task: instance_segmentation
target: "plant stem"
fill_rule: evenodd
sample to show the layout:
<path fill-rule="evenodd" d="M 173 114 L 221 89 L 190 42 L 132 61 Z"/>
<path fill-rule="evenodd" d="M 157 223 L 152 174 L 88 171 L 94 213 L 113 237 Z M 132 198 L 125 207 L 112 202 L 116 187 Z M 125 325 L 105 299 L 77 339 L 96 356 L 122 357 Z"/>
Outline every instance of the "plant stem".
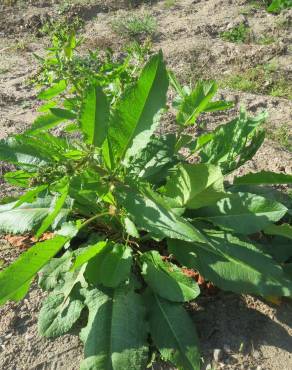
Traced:
<path fill-rule="evenodd" d="M 102 217 L 106 215 L 110 215 L 109 214 L 108 210 L 107 212 L 104 212 L 96 215 L 90 218 L 83 223 L 80 227 L 80 229 L 86 226 L 98 218 Z"/>

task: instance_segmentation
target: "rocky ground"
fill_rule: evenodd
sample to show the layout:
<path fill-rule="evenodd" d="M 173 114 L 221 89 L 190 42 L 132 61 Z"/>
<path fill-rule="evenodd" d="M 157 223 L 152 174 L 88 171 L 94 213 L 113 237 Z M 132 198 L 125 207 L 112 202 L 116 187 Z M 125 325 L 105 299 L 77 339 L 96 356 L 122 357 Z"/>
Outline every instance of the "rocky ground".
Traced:
<path fill-rule="evenodd" d="M 37 112 L 36 91 L 30 82 L 38 67 L 34 54 L 43 55 L 45 47 L 49 46 L 49 37 L 41 33 L 48 22 L 65 17 L 72 20 L 77 16 L 85 22 L 80 32 L 84 39 L 82 51 L 110 47 L 118 51 L 129 39 L 128 35 L 114 31 L 115 21 L 131 15 L 154 17 L 158 26 L 152 37 L 153 48 L 162 49 L 170 67 L 176 72 L 181 81 L 188 83 L 200 78 L 214 78 L 220 83 L 220 97 L 236 102 L 235 107 L 227 112 L 202 117 L 207 129 L 231 119 L 238 113 L 240 105 L 245 105 L 250 113 L 255 114 L 264 109 L 270 113 L 267 122 L 267 140 L 252 162 L 247 165 L 249 169 L 263 169 L 292 173 L 291 133 L 292 129 L 292 34 L 291 30 L 292 10 L 287 10 L 278 15 L 269 15 L 261 5 L 262 1 L 238 0 L 179 0 L 141 1 L 142 5 L 131 9 L 129 0 L 80 0 L 52 1 L 36 0 L 24 1 L 0 0 L 0 138 L 4 138 L 13 133 L 20 132 L 30 125 Z M 201 341 L 205 369 L 292 370 L 292 304 L 288 301 L 276 306 L 250 296 L 237 296 L 233 294 L 219 293 L 214 296 L 203 297 L 190 307 L 190 312 L 197 324 Z M 83 348 L 74 332 L 52 342 L 38 337 L 36 323 L 43 293 L 34 285 L 26 299 L 19 303 L 8 304 L 0 309 L 0 369 L 10 370 L 47 369 L 70 370 L 77 369 Z M 235 43 L 224 40 L 220 37 L 221 32 L 231 29 L 239 24 L 245 24 L 249 29 L 249 38 L 242 43 Z M 14 260 L 22 250 L 11 246 L 3 240 L 0 244 L 0 259 L 6 264 Z M 14 189 L 3 184 L 1 180 L 1 197 L 11 195 Z M 254 82 L 247 88 L 245 83 L 248 79 Z M 6 169 L 5 165 L 1 165 L 2 174 Z M 234 75 L 240 83 L 234 84 Z M 167 368 L 166 364 L 156 366 Z"/>

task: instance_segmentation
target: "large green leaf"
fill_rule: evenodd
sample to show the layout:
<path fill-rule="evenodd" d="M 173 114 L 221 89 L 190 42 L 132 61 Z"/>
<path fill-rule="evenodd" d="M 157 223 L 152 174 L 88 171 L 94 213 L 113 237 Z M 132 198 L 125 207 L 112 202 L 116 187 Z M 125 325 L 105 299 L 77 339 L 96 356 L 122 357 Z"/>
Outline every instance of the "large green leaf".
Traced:
<path fill-rule="evenodd" d="M 42 198 L 37 198 L 36 202 L 30 203 L 25 203 L 21 204 L 18 208 L 14 208 L 17 202 L 9 203 L 4 205 L 0 205 L 0 231 L 8 233 L 20 234 L 31 231 L 35 229 L 40 226 L 41 222 L 50 214 L 55 203 L 55 199 L 50 196 Z M 60 221 L 60 220 L 65 218 L 68 214 L 69 210 L 69 204 L 67 205 L 65 204 L 63 208 L 59 211 L 58 215 L 52 223 L 53 227 L 57 225 Z"/>
<path fill-rule="evenodd" d="M 286 223 L 286 224 L 277 225 L 273 224 L 264 229 L 264 232 L 269 235 L 275 235 L 285 237 L 289 239 L 292 239 L 292 225 L 290 225 Z M 292 250 L 292 245 L 291 248 Z"/>
<path fill-rule="evenodd" d="M 203 164 L 183 164 L 179 165 L 176 171 L 172 171 L 172 173 L 166 184 L 165 191 L 165 195 L 177 201 L 180 206 L 195 209 L 216 203 L 220 199 L 225 197 L 226 195 L 224 191 L 223 176 L 219 167 L 202 163 Z"/>
<path fill-rule="evenodd" d="M 88 90 L 85 96 L 82 106 L 80 119 L 81 125 L 82 130 L 88 142 L 93 145 L 100 147 L 103 143 L 107 135 L 108 126 L 109 118 L 109 104 L 106 96 L 103 91 L 101 87 L 97 86 L 91 86 Z"/>
<path fill-rule="evenodd" d="M 67 251 L 60 257 L 56 258 L 52 258 L 42 269 L 39 273 L 39 280 L 38 282 L 40 287 L 44 290 L 49 291 L 53 289 L 57 286 L 58 282 L 64 274 L 64 273 L 68 272 L 72 263 L 71 260 L 72 256 L 72 252 Z"/>
<path fill-rule="evenodd" d="M 198 347 L 198 338 L 196 333 L 196 329 L 192 321 L 184 309 L 180 304 L 167 301 L 155 294 L 151 295 L 150 294 L 146 296 L 146 301 L 150 315 L 150 332 L 155 345 L 158 347 L 163 359 L 168 360 L 180 369 L 189 370 L 200 370 L 200 355 Z"/>
<path fill-rule="evenodd" d="M 46 337 L 56 337 L 64 334 L 69 331 L 80 316 L 84 306 L 83 302 L 83 298 L 80 294 L 79 291 L 81 287 L 86 287 L 86 283 L 83 276 L 85 266 L 80 269 L 73 272 L 67 272 L 62 278 L 63 280 L 45 300 L 39 314 L 38 323 L 38 329 L 40 334 Z"/>
<path fill-rule="evenodd" d="M 157 137 L 153 136 L 146 147 L 130 160 L 128 170 L 128 176 L 132 178 L 137 177 L 153 184 L 162 184 L 166 177 L 169 169 L 172 167 L 179 161 L 174 154 L 175 152 L 176 136 L 173 134 Z"/>
<path fill-rule="evenodd" d="M 124 285 L 114 290 L 101 290 L 95 289 L 86 292 L 86 299 L 85 303 L 89 310 L 89 314 L 87 326 L 82 330 L 80 336 L 84 344 L 84 349 L 85 359 L 81 364 L 81 370 L 144 370 L 146 366 L 148 352 L 147 335 L 147 328 L 145 324 L 145 311 L 142 298 L 139 294 L 135 293 L 133 287 Z"/>
<path fill-rule="evenodd" d="M 69 239 L 70 238 L 57 235 L 52 239 L 37 243 L 27 251 L 22 254 L 18 259 L 4 270 L 0 272 L 0 305 L 3 304 L 16 294 L 21 288 L 25 286 L 27 291 L 29 287 L 28 284 L 39 270 L 60 250 Z"/>
<path fill-rule="evenodd" d="M 292 296 L 292 285 L 285 275 L 281 266 L 274 261 L 271 256 L 264 253 L 261 249 L 249 242 L 238 238 L 228 233 L 212 231 L 207 231 L 206 236 L 210 244 L 200 244 L 195 242 L 191 243 L 175 240 L 168 240 L 169 252 L 174 254 L 181 264 L 188 267 L 199 271 L 202 276 L 211 281 L 220 288 L 238 293 L 245 293 L 256 294 L 264 296 Z"/>
<path fill-rule="evenodd" d="M 213 135 L 212 139 L 203 146 L 200 151 L 202 162 L 219 165 L 224 173 L 228 173 L 234 170 L 252 157 L 262 143 L 264 136 L 261 131 L 257 130 L 267 117 L 267 113 L 262 113 L 253 118 L 247 116 L 247 113 L 242 109 L 239 117 L 228 123 L 217 127 L 212 133 Z"/>
<path fill-rule="evenodd" d="M 94 243 L 88 243 L 88 246 L 81 248 L 80 251 L 76 257 L 73 264 L 72 269 L 73 270 L 74 270 L 80 267 L 84 264 L 86 263 L 96 256 L 97 254 L 102 253 L 105 249 L 105 248 L 109 247 L 109 243 L 106 241 L 101 240 Z"/>
<path fill-rule="evenodd" d="M 33 166 L 42 165 L 48 162 L 51 159 L 44 155 L 35 148 L 32 148 L 31 146 L 19 141 L 15 138 L 8 138 L 8 139 L 0 141 L 0 160 L 1 160 L 15 164 L 25 165 L 29 166 Z"/>
<path fill-rule="evenodd" d="M 165 107 L 166 101 L 166 94 L 168 87 L 168 78 L 161 51 L 160 53 L 152 57 L 143 70 L 141 76 L 136 85 L 121 98 L 118 104 L 110 123 L 109 132 L 109 137 L 116 160 L 124 159 L 126 152 L 128 158 L 135 155 L 148 144 L 149 141 L 159 123 L 157 116 L 160 110 Z"/>
<path fill-rule="evenodd" d="M 283 173 L 276 173 L 268 171 L 262 171 L 258 173 L 249 173 L 245 175 L 240 177 L 236 177 L 234 180 L 234 184 L 243 185 L 241 184 L 247 185 L 245 184 L 252 185 L 259 185 L 266 184 L 264 185 L 270 184 L 274 185 L 279 184 L 291 184 L 292 182 L 292 175 L 287 174 Z"/>
<path fill-rule="evenodd" d="M 196 298 L 200 294 L 200 290 L 196 282 L 191 278 L 186 276 L 179 267 L 167 261 L 163 261 L 160 255 L 157 251 L 151 251 L 143 254 L 141 258 L 143 263 L 142 270 L 142 274 L 145 280 L 152 290 L 160 296 L 171 301 L 178 302 L 185 302 Z"/>
<path fill-rule="evenodd" d="M 287 213 L 287 208 L 280 203 L 260 196 L 248 193 L 235 193 L 226 198 L 218 201 L 216 205 L 200 209 L 197 213 L 198 216 L 211 222 L 227 230 L 234 231 L 241 234 L 252 234 L 265 228 L 269 225 L 281 219 Z"/>
<path fill-rule="evenodd" d="M 95 257 L 91 258 L 87 265 L 86 274 L 87 281 L 95 285 L 103 284 L 104 286 L 112 288 L 117 287 L 120 283 L 124 281 L 129 277 L 132 264 L 132 250 L 127 246 L 120 244 L 115 244 L 110 247 L 104 248 L 98 253 L 97 253 Z"/>
<path fill-rule="evenodd" d="M 134 190 L 129 188 L 118 188 L 117 197 L 121 205 L 126 209 L 137 226 L 141 229 L 148 231 L 155 237 L 162 239 L 166 237 L 185 240 L 187 241 L 196 240 L 203 242 L 206 241 L 204 237 L 199 231 L 183 218 L 177 215 L 162 205 L 147 196 L 140 194 Z"/>

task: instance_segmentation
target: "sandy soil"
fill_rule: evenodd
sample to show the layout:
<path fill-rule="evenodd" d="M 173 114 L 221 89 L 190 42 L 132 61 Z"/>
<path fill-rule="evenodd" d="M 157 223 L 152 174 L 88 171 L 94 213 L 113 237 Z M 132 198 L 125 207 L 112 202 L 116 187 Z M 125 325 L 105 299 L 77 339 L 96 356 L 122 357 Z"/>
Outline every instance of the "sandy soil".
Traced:
<path fill-rule="evenodd" d="M 117 49 L 127 41 L 112 31 L 112 21 L 122 15 L 130 13 L 149 13 L 157 19 L 158 28 L 152 44 L 155 49 L 162 49 L 170 66 L 178 75 L 182 81 L 189 82 L 199 77 L 217 79 L 267 63 L 276 61 L 280 77 L 291 83 L 292 77 L 292 28 L 279 28 L 279 24 L 291 24 L 292 14 L 291 10 L 276 16 L 268 14 L 261 8 L 249 11 L 251 2 L 243 0 L 178 0 L 167 6 L 167 1 L 162 0 L 130 10 L 122 0 L 100 1 L 48 1 L 40 0 L 20 1 L 14 6 L 1 5 L 4 0 L 0 1 L 0 139 L 10 134 L 23 131 L 37 114 L 36 92 L 29 82 L 38 67 L 33 52 L 42 55 L 49 39 L 39 36 L 39 29 L 49 19 L 56 19 L 66 3 L 75 3 L 66 8 L 67 17 L 77 15 L 84 19 L 85 25 L 81 32 L 84 38 L 83 50 L 110 47 Z M 250 296 L 239 296 L 221 292 L 214 296 L 201 298 L 189 307 L 200 334 L 205 369 L 213 362 L 213 369 L 292 370 L 292 304 L 288 301 L 276 306 Z M 27 298 L 21 303 L 10 303 L 0 309 L 0 369 L 7 370 L 51 369 L 66 370 L 76 370 L 82 355 L 82 348 L 77 335 L 72 333 L 52 342 L 38 336 L 36 324 L 43 294 L 34 284 Z M 236 101 L 235 109 L 215 115 L 207 115 L 202 118 L 208 129 L 231 118 L 238 113 L 240 105 L 244 104 L 250 112 L 254 114 L 264 109 L 269 111 L 268 130 L 275 132 L 284 124 L 292 129 L 292 100 L 226 89 L 220 89 L 219 97 Z M 263 169 L 292 173 L 292 154 L 282 146 L 280 141 L 273 141 L 269 137 L 255 158 L 241 171 Z M 252 30 L 252 41 L 248 44 L 236 44 L 224 41 L 218 36 L 221 32 L 241 22 L 248 24 Z M 7 264 L 14 260 L 22 250 L 13 248 L 3 239 L 0 243 L 0 258 Z M 269 45 L 260 45 L 255 42 L 263 35 L 272 36 L 276 41 Z M 1 181 L 1 197 L 11 195 L 16 190 Z M 7 171 L 7 166 L 1 163 L 0 173 Z M 159 364 L 156 368 L 170 368 Z M 217 361 L 213 361 L 214 351 Z"/>

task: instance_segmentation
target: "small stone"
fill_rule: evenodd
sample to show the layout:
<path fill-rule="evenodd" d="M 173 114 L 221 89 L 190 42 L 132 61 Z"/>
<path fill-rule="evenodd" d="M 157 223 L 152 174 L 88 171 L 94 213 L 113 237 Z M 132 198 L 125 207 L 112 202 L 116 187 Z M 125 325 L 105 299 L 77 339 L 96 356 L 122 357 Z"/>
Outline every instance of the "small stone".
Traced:
<path fill-rule="evenodd" d="M 254 359 L 259 359 L 261 356 L 260 352 L 258 351 L 254 351 L 252 355 Z"/>
<path fill-rule="evenodd" d="M 222 358 L 222 354 L 223 354 L 221 349 L 214 349 L 213 356 L 215 362 L 220 362 L 220 361 Z"/>
<path fill-rule="evenodd" d="M 223 348 L 224 352 L 228 354 L 231 353 L 231 347 L 228 345 L 224 345 Z"/>
<path fill-rule="evenodd" d="M 262 367 L 261 366 L 257 366 L 256 370 L 262 370 Z"/>
<path fill-rule="evenodd" d="M 206 366 L 206 370 L 212 370 L 212 366 L 213 365 L 209 364 Z"/>

